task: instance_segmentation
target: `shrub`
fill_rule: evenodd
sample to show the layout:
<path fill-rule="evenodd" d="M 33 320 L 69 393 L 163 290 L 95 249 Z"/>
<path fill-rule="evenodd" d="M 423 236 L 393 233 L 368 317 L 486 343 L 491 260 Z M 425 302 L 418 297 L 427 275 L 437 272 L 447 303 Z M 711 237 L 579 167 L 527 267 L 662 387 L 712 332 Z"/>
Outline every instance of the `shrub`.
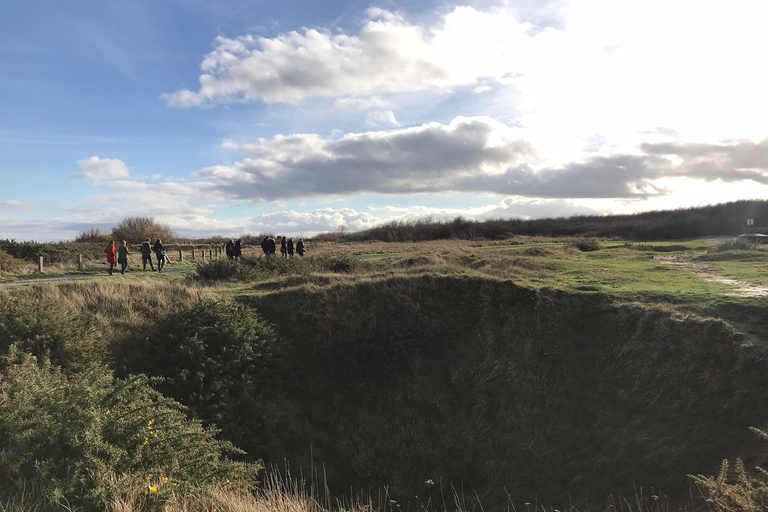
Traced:
<path fill-rule="evenodd" d="M 6 252 L 0 249 L 0 272 L 17 272 L 23 268 L 23 263 Z"/>
<path fill-rule="evenodd" d="M 31 296 L 16 296 L 0 295 L 0 355 L 4 354 L 13 346 L 23 352 L 39 357 L 49 358 L 52 362 L 65 368 L 77 369 L 88 365 L 92 362 L 101 360 L 100 337 L 94 327 L 93 317 L 89 314 L 71 310 L 59 302 L 39 299 Z"/>
<path fill-rule="evenodd" d="M 261 437 L 267 435 L 267 425 L 271 420 L 272 400 L 285 372 L 285 345 L 275 336 L 274 331 L 243 306 L 231 302 L 202 300 L 191 307 L 178 310 L 166 319 L 146 338 L 145 345 L 136 353 L 140 355 L 130 363 L 130 370 L 164 378 L 158 389 L 188 406 L 207 424 L 221 428 L 223 437 L 252 453 L 261 447 Z"/>
<path fill-rule="evenodd" d="M 708 252 L 713 253 L 723 252 L 737 250 L 748 250 L 757 248 L 757 243 L 756 243 L 745 238 L 733 238 L 724 240 L 712 245 L 708 248 Z"/>
<path fill-rule="evenodd" d="M 153 217 L 134 216 L 126 218 L 120 221 L 113 229 L 111 235 L 114 240 L 125 240 L 129 242 L 136 242 L 144 240 L 149 237 L 153 240 L 159 238 L 165 241 L 170 241 L 176 237 L 168 224 L 156 222 Z"/>
<path fill-rule="evenodd" d="M 338 273 L 348 273 L 360 268 L 361 262 L 355 258 L 347 255 L 342 255 L 340 256 L 335 256 L 323 258 L 319 261 L 321 265 L 328 270 Z"/>
<path fill-rule="evenodd" d="M 758 466 L 753 474 L 747 471 L 741 459 L 737 459 L 732 469 L 728 461 L 723 459 L 719 474 L 715 477 L 697 475 L 690 477 L 701 493 L 707 510 L 713 512 L 748 512 L 759 511 L 768 509 L 768 471 Z M 763 439 L 768 439 L 768 434 L 758 429 L 751 429 Z"/>
<path fill-rule="evenodd" d="M 69 243 L 38 243 L 30 241 L 22 242 L 6 239 L 0 241 L 0 249 L 6 252 L 15 258 L 31 262 L 36 261 L 39 256 L 43 256 L 47 265 L 65 262 L 73 262 L 77 257 L 81 250 Z"/>
<path fill-rule="evenodd" d="M 252 273 L 249 268 L 242 265 L 238 261 L 227 259 L 215 259 L 205 262 L 200 262 L 196 264 L 196 274 L 190 276 L 191 279 L 206 281 L 220 281 L 235 280 L 246 281 L 251 277 Z"/>
<path fill-rule="evenodd" d="M 602 249 L 599 241 L 595 239 L 577 239 L 577 240 L 565 242 L 565 248 L 574 247 L 583 252 L 591 252 L 596 251 Z"/>
<path fill-rule="evenodd" d="M 216 480 L 248 486 L 259 466 L 238 464 L 225 456 L 237 452 L 231 444 L 216 439 L 214 430 L 203 428 L 199 422 L 188 419 L 182 406 L 154 391 L 145 377 L 117 381 L 106 368 L 97 367 L 82 373 L 68 375 L 44 360 L 38 362 L 34 357 L 12 351 L 0 394 L 0 490 L 18 493 L 29 481 L 38 486 L 51 501 L 75 507 L 103 510 L 114 496 L 138 485 L 143 485 L 148 499 L 159 501 L 178 492 L 203 492 Z"/>

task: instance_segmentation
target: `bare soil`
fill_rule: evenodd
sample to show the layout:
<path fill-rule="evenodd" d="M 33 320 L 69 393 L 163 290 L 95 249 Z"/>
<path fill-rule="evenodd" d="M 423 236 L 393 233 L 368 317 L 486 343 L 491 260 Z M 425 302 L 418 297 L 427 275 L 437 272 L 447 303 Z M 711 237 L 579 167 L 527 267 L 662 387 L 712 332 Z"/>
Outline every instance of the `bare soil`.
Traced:
<path fill-rule="evenodd" d="M 757 297 L 768 296 L 768 287 L 762 285 L 731 279 L 717 273 L 713 267 L 700 262 L 692 261 L 690 255 L 684 254 L 679 254 L 667 255 L 661 254 L 654 257 L 657 262 L 667 265 L 673 265 L 689 271 L 704 279 L 729 285 L 736 287 L 732 295 L 743 297 Z"/>

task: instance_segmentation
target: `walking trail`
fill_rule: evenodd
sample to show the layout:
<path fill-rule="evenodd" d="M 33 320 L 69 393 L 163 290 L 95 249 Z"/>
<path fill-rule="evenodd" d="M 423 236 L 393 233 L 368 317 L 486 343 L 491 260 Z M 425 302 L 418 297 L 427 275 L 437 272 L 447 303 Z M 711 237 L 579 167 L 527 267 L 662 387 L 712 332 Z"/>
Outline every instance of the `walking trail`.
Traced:
<path fill-rule="evenodd" d="M 0 288 L 6 287 L 30 285 L 50 283 L 86 279 L 111 278 L 113 279 L 121 277 L 118 271 L 113 277 L 106 274 L 67 275 L 64 276 L 48 277 L 33 279 L 28 279 L 4 283 L 0 283 Z M 196 270 L 193 268 L 179 268 L 177 269 L 170 269 L 164 270 L 164 273 L 181 273 Z M 129 272 L 129 274 L 140 274 L 140 272 Z"/>
<path fill-rule="evenodd" d="M 768 286 L 731 279 L 723 276 L 717 273 L 714 268 L 704 263 L 691 261 L 691 255 L 683 254 L 677 254 L 675 255 L 657 255 L 653 258 L 658 262 L 667 265 L 673 265 L 691 272 L 704 279 L 733 286 L 735 289 L 732 295 L 744 297 L 759 297 L 768 296 Z"/>

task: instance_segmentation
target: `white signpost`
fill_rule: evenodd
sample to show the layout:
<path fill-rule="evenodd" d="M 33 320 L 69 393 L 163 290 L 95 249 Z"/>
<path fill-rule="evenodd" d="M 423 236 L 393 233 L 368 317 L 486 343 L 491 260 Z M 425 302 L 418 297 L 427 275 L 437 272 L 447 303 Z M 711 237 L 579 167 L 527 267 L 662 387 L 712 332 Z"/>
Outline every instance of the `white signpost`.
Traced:
<path fill-rule="evenodd" d="M 747 219 L 747 232 L 750 233 L 751 233 L 751 226 L 755 225 L 754 224 L 754 219 Z"/>

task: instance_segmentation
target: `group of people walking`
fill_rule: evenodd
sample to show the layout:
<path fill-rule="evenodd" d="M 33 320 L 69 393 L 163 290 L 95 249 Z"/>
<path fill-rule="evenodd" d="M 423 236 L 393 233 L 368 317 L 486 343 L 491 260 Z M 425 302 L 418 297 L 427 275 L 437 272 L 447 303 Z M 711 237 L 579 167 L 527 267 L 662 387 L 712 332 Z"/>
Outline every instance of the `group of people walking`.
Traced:
<path fill-rule="evenodd" d="M 167 259 L 164 247 L 159 237 L 153 245 L 150 237 L 141 243 L 142 266 L 145 273 L 148 262 L 153 273 L 155 269 L 152 258 L 153 251 L 157 260 L 157 272 L 162 273 Z M 128 256 L 130 252 L 127 247 L 127 243 L 124 239 L 121 246 L 115 248 L 115 242 L 112 240 L 105 250 L 107 261 L 110 265 L 108 273 L 112 275 L 116 263 L 121 264 L 121 274 L 125 275 L 128 265 Z"/>
<path fill-rule="evenodd" d="M 153 272 L 156 270 L 152 259 L 153 252 L 157 261 L 157 272 L 162 273 L 167 259 L 162 241 L 158 238 L 153 245 L 149 236 L 141 245 L 141 251 L 143 271 L 146 272 L 147 263 Z M 131 254 L 127 247 L 127 243 L 124 239 L 121 246 L 116 247 L 115 242 L 111 241 L 105 250 L 107 262 L 110 266 L 108 273 L 112 276 L 116 264 L 120 264 L 120 273 L 125 276 L 128 266 L 128 255 Z M 282 237 L 280 243 L 280 251 L 283 258 L 293 257 L 295 253 L 303 257 L 306 249 L 303 240 L 299 239 L 294 246 L 293 238 Z M 242 238 L 235 241 L 231 238 L 224 248 L 228 259 L 239 259 L 242 255 Z M 261 243 L 261 247 L 267 259 L 276 253 L 276 240 L 271 237 L 264 237 Z"/>
<path fill-rule="evenodd" d="M 229 259 L 233 259 L 237 258 L 239 259 L 242 255 L 242 240 L 238 239 L 235 243 L 231 238 L 225 248 L 226 254 Z"/>
<path fill-rule="evenodd" d="M 305 252 L 305 246 L 302 239 L 298 240 L 294 248 L 294 243 L 293 238 L 286 239 L 286 237 L 282 237 L 280 247 L 281 256 L 285 258 L 292 257 L 294 256 L 294 252 L 300 256 L 303 256 Z M 276 242 L 274 238 L 265 236 L 261 243 L 261 247 L 267 260 L 276 253 Z"/>

